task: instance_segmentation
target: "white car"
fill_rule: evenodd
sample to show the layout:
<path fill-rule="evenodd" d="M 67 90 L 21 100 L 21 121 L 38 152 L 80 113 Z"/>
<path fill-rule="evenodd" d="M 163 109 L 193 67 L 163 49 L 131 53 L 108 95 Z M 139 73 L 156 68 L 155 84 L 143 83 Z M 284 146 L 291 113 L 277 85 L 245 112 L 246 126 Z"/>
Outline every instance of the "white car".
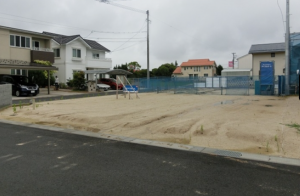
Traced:
<path fill-rule="evenodd" d="M 98 90 L 103 89 L 105 91 L 109 90 L 110 88 L 110 86 L 102 83 L 98 83 L 97 85 L 97 89 L 100 89 Z"/>

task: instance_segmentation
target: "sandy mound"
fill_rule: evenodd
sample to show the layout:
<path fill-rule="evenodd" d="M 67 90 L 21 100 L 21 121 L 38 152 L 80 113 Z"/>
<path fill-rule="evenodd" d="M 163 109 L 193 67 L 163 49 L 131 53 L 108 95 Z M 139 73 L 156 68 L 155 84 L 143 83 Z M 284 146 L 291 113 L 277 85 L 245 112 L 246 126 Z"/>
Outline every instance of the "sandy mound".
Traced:
<path fill-rule="evenodd" d="M 4 119 L 69 128 L 133 137 L 137 138 L 173 142 L 208 147 L 231 150 L 296 158 L 300 158 L 300 133 L 294 128 L 284 125 L 293 123 L 300 124 L 300 103 L 297 97 L 288 97 L 288 98 L 264 96 L 185 95 L 163 94 L 156 94 L 140 94 L 141 99 L 137 99 L 129 100 L 121 97 L 117 101 L 115 96 L 106 96 L 38 103 L 38 107 L 34 110 L 29 106 L 25 106 L 21 109 L 17 106 L 17 116 L 10 116 L 14 111 L 10 108 L 1 112 L 0 118 Z"/>

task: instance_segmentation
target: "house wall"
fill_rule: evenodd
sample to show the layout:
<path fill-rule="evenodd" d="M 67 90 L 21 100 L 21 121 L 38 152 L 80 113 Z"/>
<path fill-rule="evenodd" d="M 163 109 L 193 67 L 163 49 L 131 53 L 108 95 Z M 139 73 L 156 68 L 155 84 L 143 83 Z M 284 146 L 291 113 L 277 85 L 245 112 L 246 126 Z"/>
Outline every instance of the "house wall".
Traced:
<path fill-rule="evenodd" d="M 277 52 L 279 53 L 275 53 L 275 57 L 271 57 L 271 53 L 265 53 L 257 54 L 253 54 L 253 63 L 252 67 L 253 71 L 253 76 L 259 76 L 260 64 L 260 62 L 267 61 L 274 61 L 275 71 L 275 75 L 284 75 L 283 70 L 285 67 L 285 52 Z"/>
<path fill-rule="evenodd" d="M 40 48 L 50 48 L 49 44 L 50 45 L 49 41 L 50 42 L 51 41 L 39 38 L 32 37 L 32 41 L 38 41 L 40 44 Z M 33 48 L 32 44 L 31 42 L 31 45 Z"/>
<path fill-rule="evenodd" d="M 31 34 L 14 31 L 13 31 L 6 29 L 0 29 L 0 59 L 9 59 L 26 61 L 30 62 L 30 53 L 31 49 L 29 48 L 23 48 L 10 46 L 10 35 L 16 35 L 23 36 L 31 38 L 31 42 L 34 40 L 40 41 L 40 47 L 45 48 L 50 48 L 50 39 L 47 39 L 39 37 L 35 37 Z M 32 43 L 29 45 L 32 46 Z"/>
<path fill-rule="evenodd" d="M 103 51 L 87 49 L 86 62 L 87 62 L 86 67 L 89 68 L 93 68 L 97 69 L 102 68 L 106 68 L 110 69 L 112 66 L 112 60 L 108 58 L 105 58 L 105 51 Z M 99 55 L 99 59 L 94 59 L 93 57 L 93 53 L 98 53 Z"/>
<path fill-rule="evenodd" d="M 200 67 L 200 71 L 194 71 L 194 67 L 192 66 L 186 66 L 185 68 L 185 66 L 181 68 L 182 75 L 178 75 L 178 77 L 189 77 L 189 74 L 198 74 L 198 77 L 204 77 L 204 74 L 208 74 L 209 77 L 214 76 L 214 67 L 212 66 L 208 66 L 211 68 L 207 69 L 203 69 L 205 68 L 202 66 L 198 66 Z M 186 68 L 186 70 L 183 69 Z"/>
<path fill-rule="evenodd" d="M 4 29 L 0 29 L 0 44 L 1 42 L 0 47 L 0 59 L 10 59 L 10 43 L 9 30 Z"/>
<path fill-rule="evenodd" d="M 58 76 L 60 83 L 66 83 L 68 79 L 73 79 L 73 71 L 84 71 L 88 69 L 110 69 L 112 66 L 112 59 L 105 59 L 105 51 L 94 50 L 87 48 L 87 45 L 83 43 L 80 39 L 78 39 L 66 45 L 58 45 L 55 41 L 51 40 L 51 47 L 52 49 L 56 48 L 60 48 L 60 57 L 55 59 L 54 66 L 58 67 L 59 71 L 54 74 Z M 81 58 L 73 58 L 73 49 L 81 49 Z M 99 53 L 99 59 L 93 59 L 93 53 Z M 95 79 L 93 75 L 89 75 L 89 80 Z"/>
<path fill-rule="evenodd" d="M 252 54 L 247 54 L 249 55 L 246 55 L 237 59 L 238 61 L 238 69 L 252 69 Z"/>
<path fill-rule="evenodd" d="M 7 107 L 12 105 L 12 89 L 11 84 L 3 84 L 5 85 L 0 85 L 0 109 Z"/>

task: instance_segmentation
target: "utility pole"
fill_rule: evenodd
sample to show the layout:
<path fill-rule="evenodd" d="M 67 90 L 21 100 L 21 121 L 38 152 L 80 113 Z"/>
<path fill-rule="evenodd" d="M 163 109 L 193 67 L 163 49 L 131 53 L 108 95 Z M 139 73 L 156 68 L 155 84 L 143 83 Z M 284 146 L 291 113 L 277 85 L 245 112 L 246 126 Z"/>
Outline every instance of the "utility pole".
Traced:
<path fill-rule="evenodd" d="M 232 59 L 233 66 L 233 70 L 234 68 L 234 63 L 235 57 L 235 53 L 231 53 L 233 54 L 233 61 Z"/>
<path fill-rule="evenodd" d="M 290 86 L 290 63 L 289 59 L 290 49 L 290 4 L 289 0 L 286 0 L 286 29 L 285 42 L 286 48 L 285 52 L 286 64 L 285 68 L 286 82 L 285 82 L 286 84 L 285 95 L 289 95 L 290 93 L 289 84 Z"/>
<path fill-rule="evenodd" d="M 149 72 L 149 10 L 146 11 L 147 17 L 147 80 L 149 84 L 150 73 Z"/>

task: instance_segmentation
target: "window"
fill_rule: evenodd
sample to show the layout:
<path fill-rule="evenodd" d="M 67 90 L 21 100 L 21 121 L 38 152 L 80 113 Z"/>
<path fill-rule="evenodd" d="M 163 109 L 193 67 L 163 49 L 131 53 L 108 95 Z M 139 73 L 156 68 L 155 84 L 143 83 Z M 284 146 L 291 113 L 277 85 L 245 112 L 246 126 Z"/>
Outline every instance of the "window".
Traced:
<path fill-rule="evenodd" d="M 26 47 L 29 48 L 30 48 L 30 38 L 26 37 Z"/>
<path fill-rule="evenodd" d="M 193 79 L 193 74 L 189 74 L 189 79 Z"/>
<path fill-rule="evenodd" d="M 77 58 L 81 58 L 81 50 L 79 49 L 73 49 L 73 57 Z"/>
<path fill-rule="evenodd" d="M 283 68 L 283 72 L 285 75 L 285 68 Z"/>
<path fill-rule="evenodd" d="M 15 36 L 14 35 L 10 35 L 10 44 L 11 46 L 15 46 Z"/>
<path fill-rule="evenodd" d="M 27 71 L 26 70 L 18 69 L 11 69 L 11 75 L 20 75 L 27 76 Z"/>
<path fill-rule="evenodd" d="M 204 69 L 208 69 L 208 66 L 204 66 Z"/>
<path fill-rule="evenodd" d="M 208 74 L 204 74 L 204 77 L 208 77 Z"/>
<path fill-rule="evenodd" d="M 39 41 L 32 41 L 32 45 L 37 51 L 39 49 L 40 45 Z"/>
<path fill-rule="evenodd" d="M 275 57 L 275 53 L 271 53 L 271 57 Z"/>
<path fill-rule="evenodd" d="M 186 67 L 184 67 L 184 70 L 186 70 Z"/>
<path fill-rule="evenodd" d="M 20 47 L 25 48 L 30 48 L 30 38 L 28 37 L 14 35 L 10 35 L 10 46 Z"/>
<path fill-rule="evenodd" d="M 21 37 L 21 47 L 25 47 L 25 41 L 26 43 L 25 38 L 25 37 Z"/>
<path fill-rule="evenodd" d="M 20 36 L 15 36 L 16 41 L 16 45 L 14 46 L 20 47 Z"/>
<path fill-rule="evenodd" d="M 198 79 L 198 74 L 194 74 L 194 79 Z"/>
<path fill-rule="evenodd" d="M 99 54 L 93 53 L 93 58 L 95 59 L 99 59 Z"/>
<path fill-rule="evenodd" d="M 54 56 L 55 57 L 57 57 L 55 58 L 60 57 L 60 49 L 58 48 L 54 49 L 53 48 Z"/>

